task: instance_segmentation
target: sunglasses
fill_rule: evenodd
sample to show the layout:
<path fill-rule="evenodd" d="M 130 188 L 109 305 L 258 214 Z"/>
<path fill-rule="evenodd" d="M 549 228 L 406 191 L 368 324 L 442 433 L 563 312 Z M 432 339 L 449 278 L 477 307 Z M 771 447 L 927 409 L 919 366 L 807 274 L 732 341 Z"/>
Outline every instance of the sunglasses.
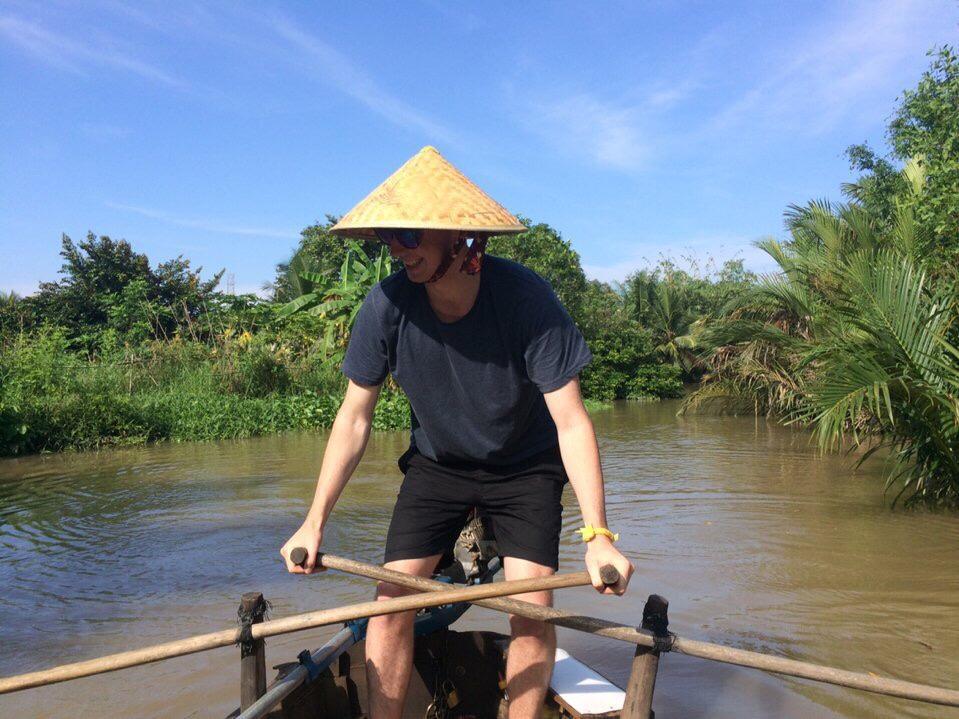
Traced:
<path fill-rule="evenodd" d="M 395 241 L 407 249 L 416 249 L 419 245 L 421 241 L 422 231 L 418 229 L 403 229 L 381 228 L 374 228 L 374 232 L 379 240 L 388 247 Z"/>

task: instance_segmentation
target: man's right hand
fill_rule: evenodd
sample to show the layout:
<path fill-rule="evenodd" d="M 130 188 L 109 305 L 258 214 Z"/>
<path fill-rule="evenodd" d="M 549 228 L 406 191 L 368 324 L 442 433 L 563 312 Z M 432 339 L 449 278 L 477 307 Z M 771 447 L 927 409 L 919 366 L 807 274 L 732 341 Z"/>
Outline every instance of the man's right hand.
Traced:
<path fill-rule="evenodd" d="M 322 539 L 322 526 L 307 519 L 282 547 L 280 552 L 284 559 L 289 572 L 311 574 L 315 569 L 316 559 Z M 308 552 L 308 557 L 303 566 L 295 565 L 289 556 L 295 547 L 303 547 Z M 324 571 L 322 567 L 317 571 Z"/>

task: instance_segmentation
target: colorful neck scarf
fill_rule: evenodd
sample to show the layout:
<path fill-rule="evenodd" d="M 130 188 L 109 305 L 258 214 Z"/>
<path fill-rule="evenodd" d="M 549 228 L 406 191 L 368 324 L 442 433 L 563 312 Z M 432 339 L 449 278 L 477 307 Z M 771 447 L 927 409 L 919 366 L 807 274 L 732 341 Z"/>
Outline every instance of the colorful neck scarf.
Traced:
<path fill-rule="evenodd" d="M 482 260 L 488 240 L 486 236 L 472 238 L 474 239 L 460 268 L 461 272 L 471 275 L 478 273 L 481 269 Z M 461 234 L 451 247 L 450 251 L 427 282 L 431 283 L 437 281 L 443 277 L 449 269 L 456 255 L 461 251 L 463 244 L 467 241 L 467 237 Z"/>

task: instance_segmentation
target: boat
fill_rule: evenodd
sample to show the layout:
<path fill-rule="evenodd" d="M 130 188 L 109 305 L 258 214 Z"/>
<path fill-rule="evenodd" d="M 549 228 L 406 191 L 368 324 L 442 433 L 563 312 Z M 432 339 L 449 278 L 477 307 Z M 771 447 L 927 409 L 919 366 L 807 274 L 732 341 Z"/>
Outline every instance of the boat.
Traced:
<path fill-rule="evenodd" d="M 492 719 L 507 716 L 508 698 L 505 689 L 505 665 L 509 641 L 508 635 L 486 631 L 458 632 L 450 626 L 470 608 L 469 602 L 422 609 L 414 619 L 413 669 L 403 714 L 404 719 Z M 366 717 L 367 695 L 364 643 L 368 617 L 349 622 L 332 638 L 317 650 L 301 652 L 297 661 L 276 665 L 277 674 L 271 686 L 249 708 L 234 710 L 228 717 L 243 719 L 262 717 L 273 719 L 359 719 Z M 542 716 L 569 719 L 619 718 L 626 698 L 625 690 L 562 649 L 557 647 L 554 669 Z M 470 519 L 454 545 L 444 555 L 434 579 L 449 583 L 473 585 L 491 582 L 501 567 L 490 526 L 476 515 Z"/>

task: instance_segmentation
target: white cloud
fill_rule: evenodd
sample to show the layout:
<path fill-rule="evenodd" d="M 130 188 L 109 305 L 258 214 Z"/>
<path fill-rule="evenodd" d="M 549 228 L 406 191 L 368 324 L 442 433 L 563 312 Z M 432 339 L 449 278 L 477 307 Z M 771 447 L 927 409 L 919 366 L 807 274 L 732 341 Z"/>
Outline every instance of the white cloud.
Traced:
<path fill-rule="evenodd" d="M 724 132 L 736 126 L 764 124 L 812 134 L 829 131 L 853 113 L 864 113 L 870 116 L 886 112 L 895 95 L 899 93 L 902 67 L 913 68 L 916 59 L 939 37 L 947 38 L 955 33 L 955 16 L 953 12 L 951 33 L 943 20 L 946 4 L 938 0 L 873 0 L 853 5 L 851 11 L 825 18 L 809 31 L 766 53 L 762 80 L 721 109 L 704 125 L 707 132 Z M 837 12 L 848 6 L 838 5 Z"/>
<path fill-rule="evenodd" d="M 759 273 L 773 271 L 776 265 L 765 252 L 755 247 L 753 239 L 726 235 L 696 237 L 668 242 L 645 242 L 627 258 L 610 264 L 583 263 L 583 269 L 589 278 L 607 282 L 622 282 L 629 274 L 642 269 L 653 269 L 661 260 L 668 259 L 681 268 L 689 269 L 701 274 L 710 274 L 716 271 L 728 260 L 742 259 L 747 270 Z"/>
<path fill-rule="evenodd" d="M 2 291 L 7 293 L 12 292 L 21 297 L 25 297 L 33 294 L 39 290 L 39 280 L 34 282 L 18 281 L 13 281 L 10 285 L 0 288 Z"/>
<path fill-rule="evenodd" d="M 528 78 L 541 68 L 527 58 L 523 77 L 506 86 L 516 121 L 566 156 L 584 158 L 597 166 L 630 172 L 649 171 L 658 160 L 686 152 L 701 154 L 704 146 L 711 151 L 728 144 L 799 135 L 814 136 L 862 119 L 873 123 L 886 117 L 899 92 L 915 82 L 916 69 L 928 64 L 923 55 L 931 45 L 955 40 L 957 19 L 956 6 L 945 0 L 861 0 L 829 6 L 828 13 L 810 17 L 799 27 L 771 24 L 761 37 L 746 36 L 742 24 L 730 21 L 707 32 L 670 60 L 668 70 L 615 90 L 619 76 L 612 68 L 604 91 L 580 90 L 552 66 L 539 83 Z M 746 58 L 745 67 L 730 72 L 726 62 L 737 68 L 735 58 Z"/>
<path fill-rule="evenodd" d="M 130 212 L 171 225 L 220 234 L 274 238 L 281 239 L 299 239 L 299 233 L 295 231 L 283 230 L 227 223 L 215 220 L 179 217 L 163 211 L 145 207 L 113 202 L 106 202 L 106 206 L 119 210 Z"/>
<path fill-rule="evenodd" d="M 559 149 L 568 154 L 585 156 L 597 165 L 628 171 L 641 169 L 647 155 L 647 148 L 638 126 L 638 113 L 636 109 L 605 101 L 587 93 L 534 103 L 532 108 L 523 110 L 522 115 L 529 127 Z"/>
<path fill-rule="evenodd" d="M 654 134 L 653 128 L 661 117 L 677 105 L 691 97 L 702 81 L 701 65 L 707 49 L 715 45 L 716 39 L 713 33 L 709 33 L 689 49 L 686 57 L 675 61 L 668 77 L 646 78 L 636 86 L 628 86 L 619 92 L 609 91 L 602 95 L 594 91 L 531 85 L 527 78 L 504 84 L 507 97 L 515 107 L 514 117 L 521 124 L 567 156 L 582 158 L 598 166 L 626 172 L 635 172 L 647 169 L 655 146 L 661 139 Z M 548 84 L 554 80 L 555 68 L 550 67 Z M 612 89 L 617 83 L 614 73 L 608 86 Z"/>
<path fill-rule="evenodd" d="M 433 141 L 452 144 L 456 142 L 455 134 L 445 126 L 381 87 L 374 78 L 335 48 L 297 26 L 290 19 L 279 17 L 273 19 L 271 24 L 275 32 L 293 48 L 298 51 L 297 66 L 308 71 L 378 114 L 397 125 L 424 133 Z"/>
<path fill-rule="evenodd" d="M 473 32 L 485 24 L 481 18 L 475 13 L 467 9 L 466 3 L 451 3 L 444 0 L 421 0 L 434 11 L 443 16 L 446 21 L 454 23 L 463 29 L 468 32 Z"/>
<path fill-rule="evenodd" d="M 186 89 L 186 83 L 153 65 L 117 48 L 115 40 L 104 36 L 98 37 L 96 43 L 82 44 L 62 35 L 49 30 L 41 25 L 10 15 L 0 17 L 0 36 L 41 62 L 76 75 L 85 76 L 95 67 L 118 70 L 132 74 L 149 81 L 177 89 Z"/>

